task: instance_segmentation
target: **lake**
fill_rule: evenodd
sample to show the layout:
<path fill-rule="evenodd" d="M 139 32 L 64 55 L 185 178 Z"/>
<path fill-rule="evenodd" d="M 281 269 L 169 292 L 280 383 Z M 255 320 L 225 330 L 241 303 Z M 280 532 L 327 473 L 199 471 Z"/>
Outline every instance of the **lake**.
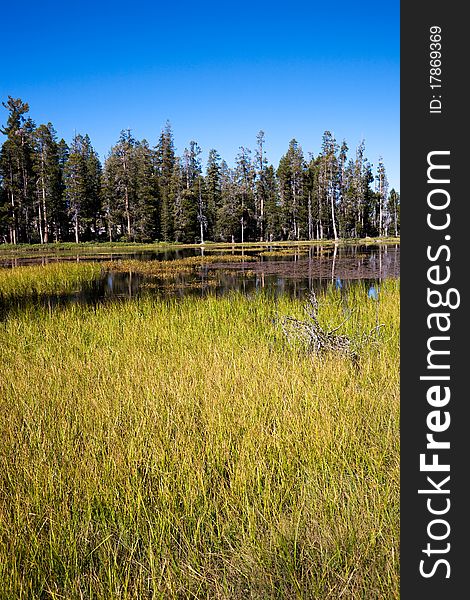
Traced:
<path fill-rule="evenodd" d="M 400 277 L 400 244 L 317 245 L 289 246 L 272 244 L 245 248 L 239 246 L 220 248 L 215 247 L 174 249 L 157 252 L 142 252 L 65 256 L 48 256 L 29 258 L 2 259 L 2 267 L 13 268 L 21 265 L 44 264 L 61 261 L 86 261 L 105 262 L 105 270 L 92 284 L 71 294 L 56 296 L 42 297 L 40 301 L 52 305 L 74 302 L 89 303 L 135 298 L 143 294 L 154 294 L 162 297 L 205 296 L 209 294 L 218 296 L 233 292 L 240 292 L 248 296 L 261 290 L 276 296 L 284 294 L 300 298 L 305 297 L 310 290 L 319 291 L 331 284 L 342 290 L 346 290 L 358 282 L 377 287 L 383 279 Z M 171 267 L 171 261 L 179 261 L 183 263 L 192 257 L 200 257 L 197 265 L 189 271 L 174 269 L 162 276 L 139 272 L 139 264 L 153 265 L 153 261 Z"/>

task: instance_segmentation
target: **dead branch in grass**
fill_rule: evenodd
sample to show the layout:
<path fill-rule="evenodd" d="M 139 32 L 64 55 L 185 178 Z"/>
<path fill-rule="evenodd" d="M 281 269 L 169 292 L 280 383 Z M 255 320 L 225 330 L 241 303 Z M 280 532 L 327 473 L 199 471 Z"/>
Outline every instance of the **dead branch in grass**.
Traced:
<path fill-rule="evenodd" d="M 351 314 L 343 321 L 332 329 L 327 330 L 320 324 L 318 314 L 318 301 L 315 292 L 311 291 L 304 307 L 307 319 L 303 320 L 288 316 L 284 316 L 280 321 L 283 333 L 289 343 L 299 342 L 306 347 L 308 352 L 319 355 L 335 351 L 356 361 L 360 350 L 365 344 L 377 343 L 379 330 L 384 324 L 378 324 L 370 331 L 354 339 L 345 334 L 337 333 L 351 317 Z"/>

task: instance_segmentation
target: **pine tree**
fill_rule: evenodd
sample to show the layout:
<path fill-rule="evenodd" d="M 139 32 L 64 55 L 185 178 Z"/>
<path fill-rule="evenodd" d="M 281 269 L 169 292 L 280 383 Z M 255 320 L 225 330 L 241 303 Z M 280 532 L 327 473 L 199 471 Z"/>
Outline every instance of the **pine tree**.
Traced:
<path fill-rule="evenodd" d="M 372 170 L 372 166 L 366 159 L 364 163 L 362 190 L 363 188 L 363 199 L 362 203 L 363 219 L 363 233 L 360 235 L 367 236 L 375 235 L 377 231 L 373 226 L 373 216 L 376 209 L 376 196 L 371 186 L 374 180 L 374 176 Z"/>
<path fill-rule="evenodd" d="M 8 200 L 7 192 L 3 184 L 2 177 L 0 174 L 0 243 L 9 243 L 9 233 L 8 224 L 9 220 L 8 216 L 10 207 Z"/>
<path fill-rule="evenodd" d="M 201 173 L 201 165 L 199 157 L 201 153 L 201 149 L 195 141 L 191 141 L 189 147 L 184 150 L 182 172 L 184 187 L 181 193 L 180 218 L 179 229 L 181 233 L 181 241 L 188 243 L 193 243 L 197 238 L 201 243 L 203 240 L 204 223 L 206 223 L 205 208 L 203 201 L 202 183 L 200 179 Z"/>
<path fill-rule="evenodd" d="M 387 179 L 386 172 L 382 157 L 380 157 L 377 169 L 376 182 L 376 191 L 378 199 L 379 210 L 378 225 L 378 233 L 380 236 L 387 235 L 388 229 L 390 224 L 387 212 L 388 181 Z"/>
<path fill-rule="evenodd" d="M 98 235 L 98 221 L 101 210 L 101 165 L 97 155 L 92 146 L 89 136 L 76 134 L 73 139 L 68 154 L 64 169 L 65 175 L 65 191 L 68 214 L 72 224 L 76 244 L 84 237 L 89 239 Z"/>
<path fill-rule="evenodd" d="M 206 213 L 207 215 L 207 234 L 209 239 L 215 240 L 216 236 L 216 227 L 217 215 L 221 205 L 222 200 L 221 187 L 221 168 L 220 163 L 221 159 L 216 150 L 212 149 L 209 152 L 206 171 L 205 184 L 207 203 Z"/>
<path fill-rule="evenodd" d="M 236 158 L 235 174 L 237 186 L 237 192 L 239 209 L 235 212 L 240 212 L 240 223 L 241 243 L 253 239 L 256 229 L 255 206 L 255 198 L 254 189 L 255 173 L 251 159 L 251 151 L 242 146 L 239 153 Z"/>
<path fill-rule="evenodd" d="M 160 193 L 160 212 L 159 216 L 160 228 L 159 234 L 164 241 L 169 241 L 175 239 L 174 232 L 175 196 L 173 192 L 174 188 L 174 171 L 176 164 L 173 136 L 170 123 L 167 122 L 164 129 L 161 134 L 156 149 L 155 159 L 158 177 L 158 182 Z"/>
<path fill-rule="evenodd" d="M 36 183 L 39 233 L 41 243 L 49 243 L 52 232 L 56 240 L 58 239 L 57 224 L 56 219 L 58 214 L 62 213 L 65 207 L 61 206 L 63 201 L 62 176 L 59 155 L 59 149 L 56 139 L 56 133 L 51 123 L 41 125 L 35 130 L 33 135 L 34 143 L 33 168 L 36 176 Z"/>
<path fill-rule="evenodd" d="M 157 175 L 155 165 L 154 152 L 151 150 L 147 141 L 143 140 L 135 146 L 135 201 L 134 220 L 135 236 L 138 241 L 149 241 L 157 239 L 159 231 L 158 214 L 158 203 L 159 199 Z"/>
<path fill-rule="evenodd" d="M 197 218 L 199 226 L 200 235 L 199 239 L 199 243 L 203 245 L 204 243 L 204 232 L 207 231 L 208 226 L 207 209 L 207 204 L 205 186 L 204 178 L 200 174 L 197 180 L 198 211 Z"/>
<path fill-rule="evenodd" d="M 330 211 L 330 221 L 332 228 L 334 240 L 338 239 L 336 220 L 336 209 L 338 189 L 338 164 L 336 155 L 338 148 L 336 141 L 330 131 L 325 131 L 323 135 L 322 144 L 322 150 L 320 158 L 319 189 L 319 194 L 322 201 L 322 205 L 328 206 Z"/>
<path fill-rule="evenodd" d="M 98 156 L 91 143 L 89 136 L 85 135 L 83 139 L 82 153 L 85 164 L 86 189 L 85 194 L 85 200 L 82 206 L 82 221 L 86 228 L 86 235 L 87 239 L 98 239 L 99 235 L 99 223 L 101 219 L 102 207 L 101 189 L 102 185 L 102 167 Z"/>
<path fill-rule="evenodd" d="M 134 155 L 136 142 L 130 130 L 122 130 L 120 136 L 118 143 L 112 148 L 112 153 L 116 161 L 116 176 L 115 184 L 117 197 L 121 200 L 122 214 L 124 219 L 125 235 L 127 240 L 130 241 L 134 238 L 132 224 L 135 199 L 135 189 L 134 185 L 135 171 Z"/>
<path fill-rule="evenodd" d="M 269 165 L 265 170 L 264 175 L 264 202 L 263 225 L 263 229 L 264 239 L 268 241 L 272 241 L 276 239 L 280 239 L 281 233 L 279 207 L 279 193 L 275 170 L 273 166 Z"/>
<path fill-rule="evenodd" d="M 64 139 L 61 139 L 57 145 L 57 149 L 60 181 L 59 182 L 60 193 L 57 197 L 57 204 L 53 204 L 51 217 L 53 230 L 54 241 L 66 240 L 70 226 L 67 209 L 65 175 L 65 166 L 67 162 L 69 154 L 69 148 Z"/>
<path fill-rule="evenodd" d="M 307 197 L 306 210 L 306 239 L 311 240 L 316 238 L 320 240 L 320 227 L 321 223 L 319 207 L 319 191 L 320 157 L 315 158 L 310 152 L 310 159 L 305 171 L 304 179 L 305 193 Z"/>
<path fill-rule="evenodd" d="M 176 157 L 168 188 L 169 196 L 172 200 L 173 207 L 172 222 L 173 238 L 177 243 L 182 241 L 185 233 L 186 228 L 185 215 L 183 205 L 183 197 L 185 190 L 183 182 L 183 171 L 180 158 Z"/>
<path fill-rule="evenodd" d="M 342 218 L 341 227 L 343 237 L 356 237 L 357 235 L 356 219 L 357 215 L 356 204 L 355 168 L 355 162 L 351 159 L 349 159 L 344 170 L 342 201 L 342 207 L 341 212 Z"/>
<path fill-rule="evenodd" d="M 283 224 L 282 226 L 284 235 L 287 239 L 300 240 L 302 230 L 305 230 L 304 189 L 304 158 L 302 149 L 296 140 L 292 139 L 289 144 L 289 148 L 286 154 L 281 157 L 277 173 L 279 179 L 281 207 L 282 207 Z"/>
<path fill-rule="evenodd" d="M 241 212 L 240 195 L 237 188 L 235 173 L 228 166 L 226 162 L 222 159 L 220 168 L 221 202 L 217 211 L 216 228 L 216 235 L 217 239 L 223 242 L 234 242 L 240 239 L 239 232 L 241 231 L 240 227 L 242 214 Z"/>
<path fill-rule="evenodd" d="M 356 150 L 356 157 L 354 165 L 352 185 L 353 187 L 353 199 L 355 215 L 354 220 L 354 237 L 362 236 L 365 235 L 365 178 L 366 162 L 364 156 L 365 144 L 362 140 Z"/>
<path fill-rule="evenodd" d="M 107 224 L 108 236 L 111 240 L 114 235 L 124 236 L 128 240 L 142 240 L 157 239 L 160 233 L 159 220 L 159 183 L 156 151 L 151 150 L 147 141 L 136 142 L 129 130 L 123 130 L 117 143 L 112 149 L 106 160 L 103 178 L 104 210 Z"/>
<path fill-rule="evenodd" d="M 65 180 L 67 211 L 73 227 L 75 243 L 79 242 L 82 228 L 81 224 L 82 212 L 82 208 L 86 201 L 87 184 L 86 169 L 86 165 L 83 156 L 83 136 L 77 133 L 74 137 L 70 146 L 66 164 L 65 165 Z"/>
<path fill-rule="evenodd" d="M 388 200 L 388 211 L 390 215 L 391 219 L 391 225 L 393 229 L 394 236 L 398 236 L 400 231 L 400 196 L 394 188 L 390 192 Z"/>
<path fill-rule="evenodd" d="M 2 104 L 9 112 L 7 124 L 1 131 L 7 138 L 3 144 L 0 154 L 0 173 L 5 191 L 8 198 L 8 210 L 7 217 L 9 242 L 15 244 L 22 241 L 32 242 L 34 221 L 33 210 L 34 188 L 33 155 L 33 140 L 34 122 L 25 116 L 29 109 L 29 105 L 20 99 L 15 99 L 9 96 L 7 102 Z"/>
<path fill-rule="evenodd" d="M 113 241 L 121 232 L 120 225 L 122 216 L 122 212 L 120 204 L 120 198 L 118 201 L 117 194 L 116 183 L 118 179 L 118 161 L 116 156 L 110 151 L 105 161 L 103 170 L 102 183 L 103 215 L 109 242 Z"/>
<path fill-rule="evenodd" d="M 346 142 L 344 139 L 339 152 L 338 161 L 338 217 L 339 233 L 340 237 L 345 237 L 346 225 L 347 202 L 346 198 L 347 194 L 347 177 L 346 173 L 347 167 L 347 161 L 348 147 Z"/>
<path fill-rule="evenodd" d="M 265 231 L 265 209 L 268 196 L 268 190 L 266 177 L 267 161 L 265 154 L 265 135 L 263 131 L 259 131 L 257 138 L 257 145 L 255 159 L 256 170 L 255 173 L 256 180 L 255 187 L 255 214 L 257 229 L 260 241 L 264 241 Z"/>

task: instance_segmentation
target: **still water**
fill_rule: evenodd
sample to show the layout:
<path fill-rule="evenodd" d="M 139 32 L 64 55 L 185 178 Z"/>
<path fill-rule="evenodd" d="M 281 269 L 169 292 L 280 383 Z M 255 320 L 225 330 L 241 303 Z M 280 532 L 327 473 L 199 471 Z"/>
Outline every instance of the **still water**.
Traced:
<path fill-rule="evenodd" d="M 49 257 L 3 261 L 3 266 L 13 268 L 22 264 L 43 264 L 59 261 L 107 261 L 107 270 L 90 285 L 68 296 L 48 296 L 37 300 L 52 307 L 58 304 L 71 303 L 93 304 L 105 301 L 132 299 L 148 293 L 162 297 L 205 296 L 209 294 L 219 296 L 236 291 L 249 295 L 261 290 L 274 295 L 286 294 L 301 298 L 306 296 L 310 290 L 318 291 L 332 285 L 344 291 L 361 281 L 368 286 L 379 286 L 384 279 L 399 277 L 400 265 L 400 245 L 383 245 L 309 246 L 297 247 L 275 246 L 241 250 L 239 246 L 232 249 L 189 248 L 156 252 L 143 252 L 128 254 L 113 254 L 85 256 Z M 157 261 L 169 261 L 200 255 L 213 257 L 220 256 L 220 261 L 203 263 L 191 272 L 178 272 L 163 278 L 140 274 L 131 268 L 123 272 L 119 265 L 122 260 Z M 241 262 L 228 262 L 223 258 L 228 255 L 238 255 Z"/>
<path fill-rule="evenodd" d="M 224 255 L 220 255 L 220 263 L 211 263 L 203 266 L 194 273 L 177 275 L 172 279 L 144 276 L 130 271 L 126 273 L 110 271 L 102 283 L 102 292 L 105 297 L 132 297 L 146 290 L 155 290 L 166 295 L 205 295 L 209 293 L 221 295 L 234 291 L 250 294 L 258 290 L 265 290 L 275 294 L 287 293 L 293 296 L 302 297 L 310 290 L 320 290 L 330 284 L 343 288 L 362 280 L 369 284 L 378 284 L 386 278 L 395 278 L 399 276 L 400 254 L 398 245 L 383 246 L 314 247 L 309 247 L 300 252 L 280 256 L 266 255 L 258 251 L 244 252 L 248 256 L 253 257 L 255 261 L 235 263 L 224 263 Z M 181 258 L 181 255 L 168 257 L 165 259 Z"/>

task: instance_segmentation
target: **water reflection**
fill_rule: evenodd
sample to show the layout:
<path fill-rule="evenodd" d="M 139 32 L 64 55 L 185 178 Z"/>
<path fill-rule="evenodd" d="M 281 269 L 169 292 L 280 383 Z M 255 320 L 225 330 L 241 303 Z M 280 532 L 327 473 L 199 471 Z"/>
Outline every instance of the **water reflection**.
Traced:
<path fill-rule="evenodd" d="M 310 290 L 320 291 L 330 284 L 344 291 L 359 281 L 370 287 L 377 287 L 383 279 L 399 277 L 400 263 L 400 245 L 352 245 L 306 246 L 289 248 L 274 245 L 242 250 L 238 247 L 220 249 L 207 247 L 126 254 L 109 254 L 101 256 L 47 257 L 32 259 L 13 259 L 8 266 L 13 267 L 28 263 L 43 264 L 60 260 L 105 260 L 111 264 L 110 269 L 91 285 L 74 294 L 36 298 L 36 302 L 48 305 L 52 310 L 54 306 L 70 302 L 91 304 L 118 299 L 132 299 L 144 294 L 153 294 L 162 297 L 205 296 L 209 294 L 220 296 L 236 291 L 247 295 L 262 291 L 278 296 L 284 294 L 300 298 L 305 297 Z M 201 264 L 190 273 L 177 272 L 174 276 L 161 278 L 142 274 L 132 270 L 124 271 L 113 270 L 112 263 L 122 260 L 172 260 L 195 256 L 220 256 L 220 261 Z M 255 257 L 255 261 L 224 262 L 224 254 Z M 14 303 L 17 307 L 22 304 L 22 299 L 17 298 Z"/>

